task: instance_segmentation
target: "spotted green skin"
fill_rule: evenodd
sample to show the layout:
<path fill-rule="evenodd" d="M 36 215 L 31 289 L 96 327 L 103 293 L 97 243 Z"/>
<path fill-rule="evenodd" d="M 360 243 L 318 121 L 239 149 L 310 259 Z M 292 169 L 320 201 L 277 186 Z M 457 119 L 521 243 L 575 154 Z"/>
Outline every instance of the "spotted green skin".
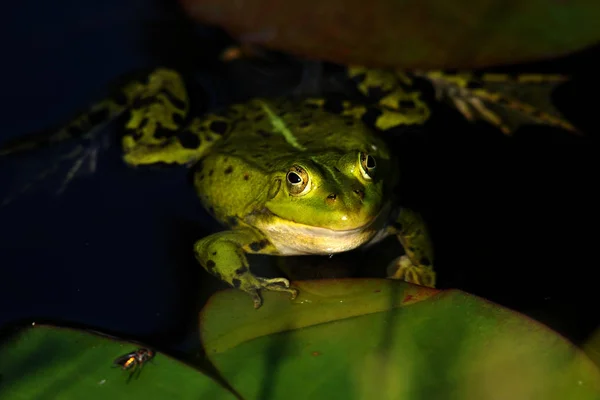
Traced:
<path fill-rule="evenodd" d="M 221 112 L 198 116 L 189 115 L 190 106 L 185 84 L 177 72 L 166 69 L 156 69 L 145 80 L 130 82 L 122 88 L 122 103 L 108 99 L 96 105 L 91 111 L 111 118 L 124 113 L 128 116 L 122 141 L 124 162 L 135 167 L 158 163 L 180 164 L 192 167 L 196 192 L 206 210 L 227 228 L 195 242 L 194 250 L 197 260 L 210 274 L 251 295 L 255 309 L 262 305 L 260 290 L 283 291 L 295 298 L 298 293 L 285 278 L 268 279 L 256 276 L 251 271 L 245 254 L 289 255 L 330 254 L 346 251 L 377 242 L 389 235 L 396 235 L 407 252 L 394 263 L 392 277 L 428 286 L 436 284 L 431 246 L 423 223 L 417 213 L 399 207 L 393 194 L 399 180 L 396 164 L 389 149 L 374 129 L 385 130 L 399 125 L 422 123 L 429 117 L 427 106 L 419 101 L 418 94 L 406 92 L 376 74 L 361 76 L 362 90 L 381 84 L 383 94 L 378 104 L 368 106 L 318 98 L 298 100 L 282 99 L 255 99 L 231 106 Z M 83 114 L 64 130 L 82 126 L 98 116 Z M 365 125 L 361 119 L 374 107 L 377 112 L 373 127 Z M 354 77 L 363 72 L 354 70 Z M 409 105 L 404 110 L 399 104 Z"/>

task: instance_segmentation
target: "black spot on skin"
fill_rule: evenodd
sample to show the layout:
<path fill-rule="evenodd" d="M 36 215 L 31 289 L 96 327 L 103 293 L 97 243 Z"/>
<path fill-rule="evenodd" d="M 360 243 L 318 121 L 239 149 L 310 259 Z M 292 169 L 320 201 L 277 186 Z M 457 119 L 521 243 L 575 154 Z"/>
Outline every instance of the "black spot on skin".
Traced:
<path fill-rule="evenodd" d="M 204 174 L 200 174 L 202 175 L 199 175 L 198 180 L 202 181 L 204 178 Z"/>
<path fill-rule="evenodd" d="M 261 250 L 262 248 L 260 242 L 252 242 L 249 246 L 251 250 L 257 252 Z"/>
<path fill-rule="evenodd" d="M 407 100 L 402 100 L 398 102 L 400 108 L 410 109 L 414 109 L 416 106 L 414 102 L 415 101 Z"/>
<path fill-rule="evenodd" d="M 179 99 L 172 94 L 169 90 L 165 89 L 161 90 L 160 93 L 168 98 L 168 99 L 176 108 L 181 110 L 186 108 L 186 102 Z M 158 100 L 158 95 L 157 98 Z"/>
<path fill-rule="evenodd" d="M 185 119 L 182 115 L 178 114 L 175 114 L 171 117 L 173 118 L 173 122 L 177 125 L 180 126 L 184 123 Z"/>
<path fill-rule="evenodd" d="M 166 129 L 159 126 L 158 126 L 156 130 L 152 133 L 155 138 L 168 138 L 172 137 L 180 135 L 179 134 L 179 132 L 172 130 Z M 140 125 L 140 130 L 142 130 L 142 128 Z M 147 123 L 147 119 L 145 122 Z"/>
<path fill-rule="evenodd" d="M 430 266 L 431 265 L 431 261 L 426 257 L 422 257 L 420 261 L 421 264 L 426 266 Z"/>
<path fill-rule="evenodd" d="M 236 217 L 232 216 L 228 217 L 227 218 L 227 222 L 229 226 L 234 227 L 238 225 L 238 222 Z"/>
<path fill-rule="evenodd" d="M 224 134 L 227 131 L 228 125 L 226 122 L 222 121 L 214 121 L 212 122 L 211 122 L 209 127 L 211 131 L 212 131 L 220 135 Z"/>
<path fill-rule="evenodd" d="M 249 269 L 247 266 L 241 266 L 235 270 L 235 274 L 238 275 L 242 275 L 250 270 Z"/>
<path fill-rule="evenodd" d="M 228 166 L 224 171 L 225 174 L 229 174 L 233 172 L 233 168 L 232 166 Z"/>
<path fill-rule="evenodd" d="M 353 82 L 360 83 L 364 81 L 366 77 L 366 73 L 362 73 L 355 76 L 351 79 Z"/>
<path fill-rule="evenodd" d="M 323 108 L 327 111 L 337 114 L 340 114 L 344 109 L 342 101 L 338 99 L 329 99 L 325 101 Z"/>
<path fill-rule="evenodd" d="M 216 265 L 214 261 L 212 260 L 208 260 L 206 264 L 206 268 L 208 271 L 210 273 L 214 275 L 218 275 L 218 273 L 216 270 Z"/>
<path fill-rule="evenodd" d="M 184 148 L 195 149 L 199 147 L 201 143 L 201 141 L 199 137 L 188 131 L 181 131 L 177 136 L 178 139 L 181 144 Z"/>
<path fill-rule="evenodd" d="M 241 280 L 240 280 L 236 278 L 235 278 L 233 279 L 232 280 L 232 286 L 235 288 L 239 289 L 241 285 Z"/>
<path fill-rule="evenodd" d="M 256 131 L 256 133 L 263 137 L 267 138 L 271 136 L 271 133 L 267 131 L 260 129 Z"/>
<path fill-rule="evenodd" d="M 262 240 L 257 242 L 252 242 L 249 246 L 253 251 L 257 252 L 265 248 L 269 243 L 269 241 L 265 239 Z"/>
<path fill-rule="evenodd" d="M 213 257 L 214 256 L 217 255 L 217 254 L 216 250 L 215 252 L 212 252 Z"/>
<path fill-rule="evenodd" d="M 213 175 L 214 171 L 212 168 L 211 170 L 210 170 L 208 175 L 211 177 Z"/>
<path fill-rule="evenodd" d="M 243 177 L 244 180 L 247 181 L 249 180 L 249 174 L 245 173 Z"/>
<path fill-rule="evenodd" d="M 373 127 L 378 117 L 382 115 L 382 111 L 374 107 L 368 107 L 366 111 L 362 117 L 362 121 L 369 126 Z"/>

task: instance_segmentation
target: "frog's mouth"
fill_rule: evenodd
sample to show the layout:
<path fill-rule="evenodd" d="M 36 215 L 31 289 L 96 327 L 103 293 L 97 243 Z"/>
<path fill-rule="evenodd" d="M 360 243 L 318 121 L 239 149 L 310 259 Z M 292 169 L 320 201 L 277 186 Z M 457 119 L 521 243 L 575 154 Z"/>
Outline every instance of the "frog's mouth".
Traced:
<path fill-rule="evenodd" d="M 386 206 L 376 215 L 362 225 L 354 228 L 339 230 L 303 224 L 282 218 L 273 213 L 269 212 L 273 218 L 269 218 L 267 222 L 259 222 L 252 224 L 260 229 L 276 248 L 281 255 L 289 255 L 330 254 L 348 251 L 356 248 L 372 240 L 383 227 L 389 212 L 389 206 Z"/>

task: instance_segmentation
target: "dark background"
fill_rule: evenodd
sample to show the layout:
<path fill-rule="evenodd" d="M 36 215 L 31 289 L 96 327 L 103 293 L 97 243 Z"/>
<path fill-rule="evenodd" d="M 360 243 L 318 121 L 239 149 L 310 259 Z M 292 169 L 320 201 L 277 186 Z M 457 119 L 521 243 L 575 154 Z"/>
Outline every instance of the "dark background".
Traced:
<path fill-rule="evenodd" d="M 599 324 L 595 250 L 598 235 L 595 211 L 598 203 L 595 143 L 598 83 L 593 71 L 598 70 L 597 49 L 561 59 L 522 68 L 575 74 L 575 80 L 558 88 L 553 97 L 560 109 L 589 136 L 582 139 L 549 127 L 526 127 L 509 139 L 485 124 L 468 124 L 446 106 L 436 106 L 437 115 L 420 134 L 408 134 L 396 145 L 407 182 L 407 199 L 421 209 L 430 223 L 436 244 L 440 288 L 456 287 L 527 314 L 551 326 L 579 345 Z M 48 320 L 85 326 L 153 343 L 167 349 L 194 347 L 196 341 L 197 313 L 210 291 L 221 286 L 197 265 L 190 250 L 194 241 L 218 228 L 199 205 L 182 169 L 128 169 L 120 163 L 118 149 L 114 146 L 101 154 L 96 174 L 72 182 L 63 196 L 57 198 L 39 189 L 0 209 L 0 327 L 17 323 Z M 240 72 L 238 68 L 224 69 L 216 62 L 216 54 L 230 40 L 216 29 L 196 26 L 185 20 L 175 5 L 165 1 L 118 0 L 49 3 L 36 0 L 26 0 L 4 5 L 1 17 L 3 52 L 1 71 L 3 84 L 1 141 L 59 124 L 104 94 L 106 85 L 115 78 L 134 69 L 165 65 L 185 70 L 201 85 L 205 99 L 212 105 L 226 102 L 257 86 L 265 87 L 299 79 L 299 72 L 250 70 L 247 78 L 229 79 L 227 72 Z M 21 182 L 56 159 L 56 148 L 0 164 L 0 180 Z M 57 186 L 55 178 L 39 184 L 42 190 Z"/>

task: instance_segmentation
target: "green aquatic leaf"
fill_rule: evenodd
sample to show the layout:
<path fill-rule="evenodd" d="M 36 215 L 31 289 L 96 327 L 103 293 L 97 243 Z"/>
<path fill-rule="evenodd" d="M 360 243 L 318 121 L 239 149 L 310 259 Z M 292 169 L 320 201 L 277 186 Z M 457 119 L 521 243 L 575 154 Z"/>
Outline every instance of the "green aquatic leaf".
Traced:
<path fill-rule="evenodd" d="M 550 1 L 537 0 L 506 0 L 454 1 L 432 0 L 410 1 L 386 0 L 365 1 L 359 0 L 307 0 L 303 1 L 235 0 L 179 0 L 190 17 L 201 22 L 222 27 L 234 37 L 245 43 L 254 44 L 302 56 L 344 64 L 395 67 L 406 69 L 476 68 L 546 59 L 571 53 L 599 43 L 600 33 L 596 23 L 600 18 L 600 2 L 593 0 Z"/>
<path fill-rule="evenodd" d="M 113 361 L 120 356 L 136 350 L 139 345 L 80 330 L 42 325 L 36 325 L 22 331 L 0 345 L 0 396 L 3 400 L 50 399 L 54 400 L 65 399 L 149 399 L 235 399 L 236 397 L 213 380 L 199 371 L 164 354 L 159 353 L 132 376 L 130 370 L 125 371 L 118 367 L 113 366 Z"/>
<path fill-rule="evenodd" d="M 266 293 L 262 309 L 254 310 L 248 296 L 236 290 L 222 291 L 213 296 L 201 314 L 202 339 L 208 356 L 227 381 L 246 399 L 296 399 L 319 398 L 370 399 L 544 399 L 600 399 L 600 371 L 583 352 L 544 325 L 495 304 L 457 290 L 440 291 L 422 288 L 402 282 L 380 279 L 342 279 L 295 282 L 301 293 L 294 302 L 282 293 Z"/>

